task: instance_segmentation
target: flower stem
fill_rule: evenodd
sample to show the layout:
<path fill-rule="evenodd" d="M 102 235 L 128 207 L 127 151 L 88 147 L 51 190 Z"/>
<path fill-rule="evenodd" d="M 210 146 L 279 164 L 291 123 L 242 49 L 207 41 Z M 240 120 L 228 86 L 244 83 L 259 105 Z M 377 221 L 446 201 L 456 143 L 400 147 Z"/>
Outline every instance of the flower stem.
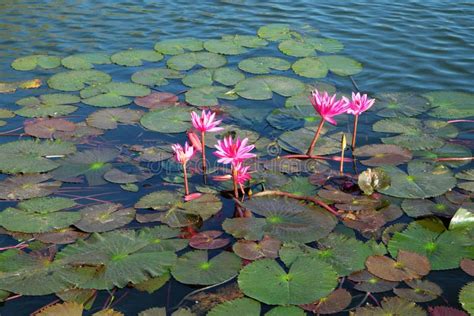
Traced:
<path fill-rule="evenodd" d="M 321 118 L 321 120 L 317 130 L 313 139 L 307 152 L 307 155 L 310 156 L 312 155 L 315 145 L 320 135 L 321 130 L 324 124 L 324 119 Z"/>
<path fill-rule="evenodd" d="M 186 163 L 183 163 L 184 182 L 185 190 L 185 195 L 189 195 L 189 189 L 188 185 L 187 170 Z"/>
<path fill-rule="evenodd" d="M 206 174 L 207 166 L 206 156 L 205 147 L 205 132 L 203 131 L 201 131 L 201 135 L 202 153 L 202 166 L 203 174 Z"/>
<path fill-rule="evenodd" d="M 238 198 L 239 196 L 238 190 L 237 177 L 237 171 L 233 165 L 232 167 L 232 171 L 233 189 L 235 198 Z"/>
<path fill-rule="evenodd" d="M 359 116 L 357 113 L 355 116 L 353 132 L 352 139 L 352 144 L 351 142 L 352 150 L 356 149 L 355 148 L 356 140 L 357 131 L 358 121 Z"/>

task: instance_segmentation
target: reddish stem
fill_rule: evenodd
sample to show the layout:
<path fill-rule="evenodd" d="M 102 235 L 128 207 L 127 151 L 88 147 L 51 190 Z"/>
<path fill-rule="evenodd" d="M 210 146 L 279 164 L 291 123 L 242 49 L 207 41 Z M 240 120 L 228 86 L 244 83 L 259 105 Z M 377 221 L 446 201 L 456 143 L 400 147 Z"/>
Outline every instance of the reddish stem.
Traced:
<path fill-rule="evenodd" d="M 307 154 L 309 157 L 312 153 L 314 149 L 316 143 L 320 135 L 320 133 L 324 124 L 324 119 L 321 118 L 321 120 L 317 130 L 313 139 L 307 152 Z"/>
<path fill-rule="evenodd" d="M 201 135 L 202 153 L 202 166 L 203 174 L 206 174 L 207 165 L 205 149 L 205 132 L 203 131 L 201 131 Z"/>
<path fill-rule="evenodd" d="M 356 140 L 357 131 L 358 121 L 359 116 L 357 113 L 355 116 L 353 132 L 352 139 L 351 147 L 352 145 L 352 150 L 355 150 Z"/>
<path fill-rule="evenodd" d="M 338 217 L 339 217 L 339 213 L 325 203 L 315 198 L 308 196 L 301 196 L 292 194 L 287 192 L 279 191 L 272 191 L 268 190 L 270 191 L 265 191 L 257 193 L 253 195 L 254 197 L 271 195 L 284 196 L 300 200 L 304 200 L 312 202 L 322 207 L 334 215 Z"/>
<path fill-rule="evenodd" d="M 474 158 L 474 157 L 451 157 L 447 158 L 438 158 L 434 160 L 436 161 L 460 161 L 473 160 Z"/>
<path fill-rule="evenodd" d="M 186 196 L 189 195 L 189 189 L 188 185 L 187 170 L 186 163 L 183 163 L 184 182 L 185 190 L 185 194 Z"/>
<path fill-rule="evenodd" d="M 327 157 L 316 155 L 297 154 L 293 154 L 291 155 L 285 155 L 280 157 L 280 158 L 285 159 L 303 159 L 301 160 L 310 159 L 328 160 L 335 161 L 339 161 L 340 159 L 340 157 L 334 157 L 336 156 L 331 157 Z M 353 160 L 354 159 L 348 158 L 344 158 L 344 162 L 352 162 Z"/>
<path fill-rule="evenodd" d="M 238 185 L 237 180 L 238 174 L 237 176 L 237 171 L 233 165 L 232 167 L 232 171 L 233 189 L 235 198 L 237 198 L 239 197 L 238 190 Z"/>

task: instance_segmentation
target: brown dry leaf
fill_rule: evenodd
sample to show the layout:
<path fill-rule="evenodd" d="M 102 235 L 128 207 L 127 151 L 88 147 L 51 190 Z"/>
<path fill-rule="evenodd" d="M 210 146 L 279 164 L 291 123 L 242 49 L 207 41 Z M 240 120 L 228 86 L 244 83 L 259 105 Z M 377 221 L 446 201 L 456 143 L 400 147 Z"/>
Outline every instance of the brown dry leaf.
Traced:
<path fill-rule="evenodd" d="M 26 121 L 24 127 L 25 133 L 32 136 L 40 138 L 53 138 L 53 136 L 57 131 L 70 132 L 74 131 L 76 127 L 74 123 L 63 119 L 53 118 L 49 119 L 45 119 L 41 118 L 42 119 L 37 119 L 33 121 Z"/>
<path fill-rule="evenodd" d="M 83 305 L 73 302 L 66 302 L 64 303 L 51 305 L 46 307 L 33 315 L 38 316 L 66 316 L 64 315 L 71 316 L 82 316 L 83 309 Z"/>
<path fill-rule="evenodd" d="M 460 264 L 461 269 L 468 274 L 472 276 L 474 276 L 474 260 L 470 259 L 463 259 Z"/>
<path fill-rule="evenodd" d="M 350 293 L 346 290 L 342 288 L 338 288 L 326 297 L 319 300 L 313 303 L 309 304 L 300 305 L 300 307 L 315 314 L 332 314 L 340 312 L 347 308 L 352 301 L 352 297 Z"/>
<path fill-rule="evenodd" d="M 399 251 L 397 261 L 385 256 L 371 256 L 367 258 L 366 263 L 368 271 L 376 276 L 389 281 L 399 281 L 415 279 L 428 274 L 431 268 L 428 259 L 424 256 L 411 252 L 401 250 Z"/>
<path fill-rule="evenodd" d="M 162 92 L 155 92 L 143 97 L 139 97 L 135 98 L 134 102 L 138 105 L 144 107 L 152 109 L 161 107 L 172 106 L 176 105 L 178 102 L 178 97 L 172 93 Z"/>

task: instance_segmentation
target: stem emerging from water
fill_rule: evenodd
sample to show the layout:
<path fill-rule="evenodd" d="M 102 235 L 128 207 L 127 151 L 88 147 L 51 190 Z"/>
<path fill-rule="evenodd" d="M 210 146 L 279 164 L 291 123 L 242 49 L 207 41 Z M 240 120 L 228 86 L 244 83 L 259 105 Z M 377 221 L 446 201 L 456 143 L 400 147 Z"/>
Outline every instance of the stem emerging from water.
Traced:
<path fill-rule="evenodd" d="M 237 198 L 239 197 L 238 189 L 237 176 L 238 178 L 237 171 L 233 165 L 232 166 L 232 175 L 233 185 L 234 197 Z"/>
<path fill-rule="evenodd" d="M 352 139 L 351 147 L 352 145 L 352 150 L 355 150 L 356 138 L 357 132 L 358 120 L 359 116 L 357 113 L 355 116 L 353 132 Z"/>
<path fill-rule="evenodd" d="M 207 165 L 205 149 L 205 132 L 203 131 L 201 131 L 201 135 L 202 153 L 202 166 L 203 174 L 205 175 L 206 173 Z"/>
<path fill-rule="evenodd" d="M 189 191 L 187 175 L 187 170 L 186 163 L 183 163 L 184 182 L 185 190 L 185 194 L 186 196 L 189 195 Z"/>
<path fill-rule="evenodd" d="M 311 156 L 314 149 L 316 143 L 320 135 L 321 130 L 324 124 L 324 119 L 321 118 L 321 120 L 317 130 L 309 148 L 306 155 Z"/>

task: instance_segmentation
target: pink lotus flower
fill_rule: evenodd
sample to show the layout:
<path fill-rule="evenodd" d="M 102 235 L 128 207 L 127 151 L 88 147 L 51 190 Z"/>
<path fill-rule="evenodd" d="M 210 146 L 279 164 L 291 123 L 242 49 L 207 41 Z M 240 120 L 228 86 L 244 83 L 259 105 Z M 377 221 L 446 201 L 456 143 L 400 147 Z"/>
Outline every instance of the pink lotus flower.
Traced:
<path fill-rule="evenodd" d="M 234 171 L 237 175 L 236 180 L 237 184 L 242 185 L 247 181 L 251 179 L 251 175 L 248 171 L 250 167 L 251 166 L 243 166 L 241 162 L 238 162 L 234 167 Z M 213 176 L 213 180 L 216 181 L 221 181 L 219 182 L 232 180 L 232 175 L 228 174 L 224 175 Z"/>
<path fill-rule="evenodd" d="M 356 95 L 353 91 L 352 93 L 352 100 L 350 101 L 346 98 L 344 97 L 345 101 L 349 103 L 349 107 L 347 110 L 347 114 L 359 115 L 372 107 L 375 101 L 375 99 L 368 99 L 367 93 L 362 95 L 358 92 Z"/>
<path fill-rule="evenodd" d="M 189 130 L 187 133 L 188 138 L 191 144 L 194 148 L 195 149 L 200 152 L 203 150 L 201 141 L 199 138 L 193 131 Z"/>
<path fill-rule="evenodd" d="M 215 120 L 215 117 L 216 113 L 211 111 L 205 112 L 207 111 L 203 110 L 200 117 L 197 113 L 193 112 L 191 113 L 193 126 L 199 131 L 204 132 L 215 132 L 223 130 L 223 128 L 221 127 L 216 127 L 223 121 L 221 120 Z"/>
<path fill-rule="evenodd" d="M 223 139 L 218 141 L 218 144 L 214 147 L 218 150 L 213 153 L 221 159 L 216 160 L 221 163 L 227 164 L 232 163 L 234 166 L 245 159 L 253 158 L 257 156 L 249 152 L 254 149 L 255 145 L 250 145 L 246 146 L 248 138 L 241 140 L 238 136 L 234 144 L 232 136 L 228 136 Z"/>
<path fill-rule="evenodd" d="M 324 94 L 320 94 L 316 88 L 310 97 L 310 100 L 314 108 L 324 120 L 334 125 L 337 125 L 337 123 L 333 118 L 333 117 L 347 112 L 349 105 L 348 101 L 345 97 L 339 100 L 336 100 L 336 94 L 329 96 L 327 92 L 324 92 Z"/>
<path fill-rule="evenodd" d="M 180 144 L 176 144 L 172 145 L 172 148 L 174 152 L 174 156 L 175 160 L 182 164 L 186 164 L 193 156 L 195 152 L 193 146 L 189 146 L 187 142 L 185 142 L 185 146 L 183 150 L 183 148 Z"/>

